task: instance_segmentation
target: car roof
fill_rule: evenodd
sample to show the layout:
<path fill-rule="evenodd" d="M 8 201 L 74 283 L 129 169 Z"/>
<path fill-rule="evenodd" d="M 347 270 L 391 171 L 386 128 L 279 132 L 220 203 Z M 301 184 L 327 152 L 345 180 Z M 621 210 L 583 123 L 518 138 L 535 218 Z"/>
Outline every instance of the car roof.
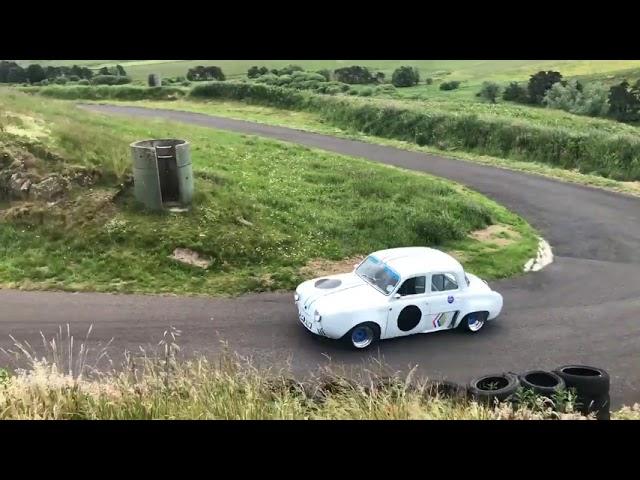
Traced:
<path fill-rule="evenodd" d="M 442 251 L 426 247 L 403 247 L 377 251 L 370 254 L 386 263 L 404 278 L 431 272 L 442 272 L 463 273 L 463 267 L 456 259 Z"/>

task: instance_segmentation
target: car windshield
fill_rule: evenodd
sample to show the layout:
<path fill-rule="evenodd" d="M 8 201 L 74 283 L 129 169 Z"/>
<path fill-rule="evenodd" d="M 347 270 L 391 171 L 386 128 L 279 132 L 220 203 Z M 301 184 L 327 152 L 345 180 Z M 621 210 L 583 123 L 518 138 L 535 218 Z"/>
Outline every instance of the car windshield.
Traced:
<path fill-rule="evenodd" d="M 389 295 L 396 287 L 400 279 L 399 274 L 383 262 L 374 256 L 369 256 L 365 261 L 360 264 L 356 270 L 356 274 L 386 295 Z"/>

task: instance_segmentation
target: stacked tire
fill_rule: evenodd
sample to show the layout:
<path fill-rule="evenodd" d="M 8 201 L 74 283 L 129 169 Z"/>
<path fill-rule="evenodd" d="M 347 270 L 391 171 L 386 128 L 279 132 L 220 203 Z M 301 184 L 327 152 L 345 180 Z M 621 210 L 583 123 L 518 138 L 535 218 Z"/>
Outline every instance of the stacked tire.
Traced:
<path fill-rule="evenodd" d="M 486 375 L 471 380 L 468 387 L 469 396 L 479 402 L 491 405 L 497 402 L 514 401 L 516 392 L 521 388 L 531 390 L 536 394 L 550 398 L 555 394 L 565 389 L 574 389 L 576 393 L 576 409 L 583 415 L 595 414 L 596 420 L 610 420 L 610 380 L 607 372 L 599 368 L 582 365 L 564 365 L 552 371 L 536 370 L 527 371 L 521 374 L 505 373 Z"/>
<path fill-rule="evenodd" d="M 598 420 L 610 420 L 610 378 L 607 372 L 601 369 L 594 367 L 582 365 L 565 365 L 554 370 L 554 373 L 563 379 L 567 387 L 575 389 L 577 397 L 577 406 L 579 411 L 584 415 L 594 414 Z"/>

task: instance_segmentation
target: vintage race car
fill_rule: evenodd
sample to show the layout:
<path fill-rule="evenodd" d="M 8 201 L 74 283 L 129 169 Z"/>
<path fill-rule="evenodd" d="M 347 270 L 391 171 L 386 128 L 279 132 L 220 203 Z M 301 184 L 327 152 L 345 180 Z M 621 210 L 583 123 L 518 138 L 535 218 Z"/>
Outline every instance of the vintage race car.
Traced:
<path fill-rule="evenodd" d="M 376 340 L 457 328 L 461 328 L 471 332 L 478 332 L 488 320 L 495 319 L 502 311 L 503 301 L 501 294 L 492 290 L 485 281 L 465 271 L 458 261 L 446 253 L 426 247 L 407 247 L 384 250 L 370 254 L 350 273 L 329 276 L 306 281 L 297 287 L 294 298 L 300 322 L 312 333 L 333 339 L 342 339 L 356 349 L 369 348 Z"/>

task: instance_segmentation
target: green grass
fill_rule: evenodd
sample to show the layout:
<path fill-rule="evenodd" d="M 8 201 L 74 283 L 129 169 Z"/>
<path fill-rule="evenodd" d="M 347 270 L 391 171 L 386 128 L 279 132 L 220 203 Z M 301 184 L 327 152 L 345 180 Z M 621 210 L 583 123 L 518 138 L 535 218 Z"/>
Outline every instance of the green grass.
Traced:
<path fill-rule="evenodd" d="M 111 190 L 127 171 L 130 142 L 143 138 L 185 138 L 191 142 L 197 193 L 192 211 L 186 214 L 148 214 L 137 208 L 129 191 L 114 205 L 105 207 L 86 198 L 20 219 L 5 221 L 0 232 L 0 283 L 12 287 L 129 292 L 203 294 L 213 295 L 293 288 L 302 278 L 299 269 L 311 259 L 336 260 L 397 245 L 430 245 L 461 253 L 469 270 L 493 279 L 519 273 L 527 259 L 534 255 L 537 243 L 535 232 L 523 220 L 480 195 L 447 181 L 365 161 L 278 142 L 169 122 L 132 120 L 80 111 L 69 104 L 5 91 L 0 96 L 4 109 L 44 120 L 50 128 L 49 136 L 41 141 L 59 156 L 55 169 L 70 165 L 89 165 L 105 172 L 105 181 L 93 189 L 98 192 Z M 492 223 L 508 224 L 522 236 L 519 241 L 501 248 L 467 238 L 468 233 Z M 176 263 L 168 257 L 176 247 L 193 249 L 213 259 L 213 265 L 206 271 Z"/>
<path fill-rule="evenodd" d="M 450 148 L 444 149 L 433 146 L 419 146 L 412 142 L 391 139 L 364 134 L 352 128 L 338 128 L 316 113 L 292 110 L 287 110 L 235 101 L 213 100 L 180 100 L 168 102 L 146 100 L 138 102 L 108 101 L 112 104 L 139 106 L 153 108 L 181 110 L 287 127 L 394 147 L 403 149 L 435 154 L 467 161 L 495 166 L 508 169 L 541 175 L 569 182 L 640 196 L 640 184 L 636 182 L 619 181 L 592 174 L 585 174 L 575 170 L 569 170 L 538 162 L 520 161 L 492 156 L 474 154 Z M 635 128 L 604 120 L 586 119 L 579 117 L 579 121 L 591 121 L 608 123 L 610 128 Z M 576 118 L 570 114 L 565 114 L 558 117 L 568 116 L 570 121 Z M 586 128 L 585 122 L 581 124 Z"/>

